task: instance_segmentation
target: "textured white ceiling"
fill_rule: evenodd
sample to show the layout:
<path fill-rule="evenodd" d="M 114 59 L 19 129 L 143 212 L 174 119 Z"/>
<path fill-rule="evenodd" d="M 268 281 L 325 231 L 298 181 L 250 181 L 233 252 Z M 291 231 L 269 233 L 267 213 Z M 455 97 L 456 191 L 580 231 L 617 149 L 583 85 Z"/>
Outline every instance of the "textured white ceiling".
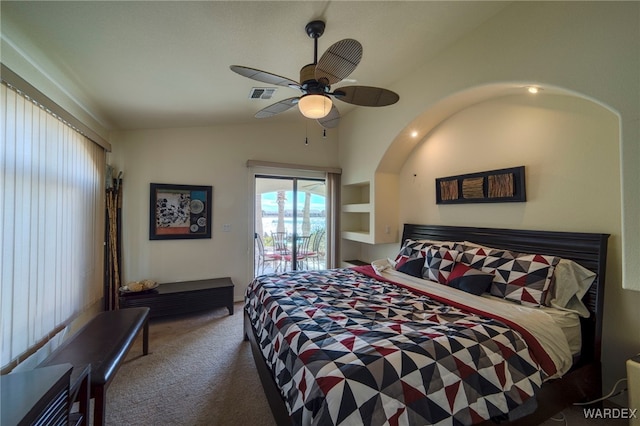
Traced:
<path fill-rule="evenodd" d="M 229 66 L 235 64 L 256 68 L 298 80 L 300 67 L 313 61 L 313 41 L 306 35 L 304 27 L 310 20 L 321 19 L 327 23 L 325 33 L 319 40 L 319 57 L 332 43 L 345 38 L 356 38 L 363 46 L 363 58 L 347 83 L 392 88 L 394 83 L 506 6 L 507 2 L 409 1 L 294 1 L 61 1 L 1 1 L 2 36 L 40 63 L 47 73 L 96 116 L 107 128 L 122 129 L 172 127 L 249 122 L 257 111 L 276 101 L 300 94 L 295 90 L 280 86 L 271 100 L 252 100 L 248 98 L 251 87 L 268 86 L 230 72 Z M 300 120 L 300 116 L 296 108 L 267 120 Z M 336 103 L 343 115 L 353 107 L 341 102 Z"/>

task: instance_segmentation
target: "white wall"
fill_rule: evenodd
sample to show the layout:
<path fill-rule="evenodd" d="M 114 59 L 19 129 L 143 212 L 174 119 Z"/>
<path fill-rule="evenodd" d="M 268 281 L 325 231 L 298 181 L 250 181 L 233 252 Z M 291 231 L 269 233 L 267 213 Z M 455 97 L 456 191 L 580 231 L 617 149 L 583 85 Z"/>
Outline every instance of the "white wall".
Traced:
<path fill-rule="evenodd" d="M 235 285 L 235 300 L 241 300 L 251 277 L 252 264 L 249 258 L 251 206 L 249 169 L 245 166 L 248 159 L 316 166 L 336 167 L 338 161 L 336 133 L 331 131 L 322 139 L 320 126 L 309 126 L 309 145 L 305 145 L 305 124 L 301 117 L 300 122 L 284 124 L 262 121 L 249 125 L 232 125 L 198 128 L 127 131 L 115 132 L 111 140 L 114 147 L 110 162 L 117 169 L 124 171 L 123 202 L 123 269 L 125 282 L 149 278 L 159 282 L 182 281 L 227 276 L 231 277 Z M 149 240 L 149 185 L 153 183 L 213 185 L 212 239 L 180 240 Z M 223 224 L 231 225 L 231 232 L 222 232 Z"/>
<path fill-rule="evenodd" d="M 640 350 L 639 319 L 640 292 L 622 290 L 622 235 L 627 252 L 625 280 L 631 285 L 640 281 L 639 263 L 635 257 L 640 253 L 640 196 L 640 131 L 640 5 L 636 2 L 516 2 L 449 48 L 428 64 L 389 88 L 400 93 L 400 102 L 392 107 L 374 111 L 359 109 L 348 115 L 340 126 L 340 164 L 344 171 L 343 184 L 372 179 L 377 171 L 399 173 L 402 190 L 399 219 L 418 222 L 589 231 L 611 233 L 606 292 L 603 352 L 604 386 L 607 390 L 617 379 L 625 376 L 624 360 Z M 485 135 L 480 142 L 494 148 L 505 143 L 504 137 L 512 136 L 504 160 L 487 156 L 478 145 L 444 144 L 474 133 L 444 125 L 414 152 L 422 162 L 408 155 L 420 141 L 410 141 L 410 130 L 417 129 L 423 138 L 458 107 L 494 97 L 529 83 L 561 89 L 598 102 L 618 116 L 619 139 L 617 148 L 609 142 L 606 156 L 590 157 L 594 148 L 603 148 L 588 134 L 576 133 L 570 145 L 561 145 L 557 134 L 549 134 L 546 128 L 532 130 L 525 127 L 527 121 L 509 124 L 499 142 L 495 140 L 495 123 L 489 113 L 493 107 L 509 114 L 521 114 L 533 123 L 547 115 L 554 123 L 561 117 L 574 119 L 572 109 L 563 112 L 565 99 L 538 110 L 534 105 L 514 105 L 504 110 L 497 104 L 472 112 L 462 112 L 454 121 L 466 119 Z M 468 209 L 457 206 L 434 206 L 433 177 L 519 165 L 527 165 L 529 200 L 525 205 L 485 205 Z M 562 168 L 557 158 L 544 149 L 535 150 L 537 141 L 528 139 L 533 135 L 555 143 L 575 159 Z M 391 249 L 363 247 L 363 255 L 373 257 Z M 591 183 L 598 195 L 592 204 L 600 203 L 605 208 L 592 205 L 586 182 Z M 576 103 L 575 108 L 587 117 L 591 108 L 585 103 Z M 478 167 L 460 161 L 462 157 L 479 158 Z M 521 149 L 526 160 L 499 164 L 507 159 L 515 160 Z M 576 145 L 590 139 L 589 150 L 580 151 Z M 621 170 L 612 156 L 620 155 Z M 592 132 L 601 132 L 601 128 L 589 126 Z M 587 165 L 578 164 L 586 156 Z M 624 199 L 622 210 L 619 202 L 621 195 Z M 518 148 L 516 143 L 530 142 Z M 622 232 L 621 215 L 625 218 Z"/>
<path fill-rule="evenodd" d="M 507 228 L 604 232 L 614 234 L 609 244 L 619 259 L 620 233 L 620 200 L 618 119 L 615 115 L 590 102 L 573 97 L 543 94 L 511 96 L 489 101 L 467 108 L 447 120 L 411 153 L 400 173 L 401 222 L 479 226 L 494 226 L 498 224 Z M 435 178 L 525 165 L 527 201 L 523 203 L 500 203 L 461 205 L 435 205 Z M 608 269 L 618 271 L 615 282 L 620 283 L 619 262 Z"/>

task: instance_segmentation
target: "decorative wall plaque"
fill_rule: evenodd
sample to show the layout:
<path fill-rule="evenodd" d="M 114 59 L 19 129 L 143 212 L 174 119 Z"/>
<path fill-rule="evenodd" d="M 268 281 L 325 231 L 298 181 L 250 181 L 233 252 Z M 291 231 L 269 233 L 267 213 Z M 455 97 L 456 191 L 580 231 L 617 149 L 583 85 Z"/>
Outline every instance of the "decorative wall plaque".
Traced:
<path fill-rule="evenodd" d="M 436 178 L 436 204 L 444 204 L 483 203 L 512 202 L 526 202 L 525 179 L 524 166 L 516 167 L 440 178 Z"/>

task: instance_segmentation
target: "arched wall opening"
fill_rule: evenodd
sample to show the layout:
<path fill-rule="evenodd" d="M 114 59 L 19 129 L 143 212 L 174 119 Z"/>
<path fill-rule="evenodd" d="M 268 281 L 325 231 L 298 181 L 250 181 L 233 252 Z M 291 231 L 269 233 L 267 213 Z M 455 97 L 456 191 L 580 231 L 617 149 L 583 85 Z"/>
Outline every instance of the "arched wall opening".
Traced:
<path fill-rule="evenodd" d="M 555 230 L 606 232 L 612 234 L 612 253 L 618 252 L 621 235 L 620 154 L 619 117 L 608 109 L 590 100 L 556 90 L 546 90 L 533 96 L 527 93 L 504 93 L 464 107 L 437 124 L 411 151 L 398 171 L 400 222 L 423 222 L 459 225 L 506 227 Z M 527 202 L 459 205 L 436 205 L 435 200 L 435 178 L 500 169 L 525 165 Z"/>
<path fill-rule="evenodd" d="M 443 99 L 424 111 L 399 132 L 376 168 L 376 173 L 397 175 L 398 227 L 405 223 L 417 223 L 610 233 L 606 282 L 603 357 L 607 366 L 607 374 L 603 377 L 605 390 L 618 378 L 624 377 L 624 361 L 637 350 L 636 343 L 618 326 L 634 315 L 635 310 L 622 289 L 622 247 L 621 118 L 617 111 L 587 96 L 559 88 L 545 86 L 543 91 L 534 96 L 525 91 L 526 84 L 510 83 L 472 88 Z M 439 205 L 435 203 L 435 178 L 467 173 L 486 171 L 525 165 L 527 201 L 523 203 L 506 203 Z M 371 259 L 387 257 L 397 250 L 397 244 L 380 246 L 369 246 L 364 256 Z M 420 137 L 410 137 L 415 130 Z"/>
<path fill-rule="evenodd" d="M 546 84 L 542 85 L 538 83 L 528 82 L 501 82 L 466 88 L 450 95 L 432 104 L 412 120 L 402 129 L 398 133 L 388 147 L 376 168 L 376 172 L 385 173 L 398 173 L 413 149 L 420 143 L 427 139 L 434 129 L 452 116 L 474 105 L 490 100 L 508 96 L 526 95 L 532 98 L 542 98 L 549 95 L 562 95 L 582 99 L 600 106 L 604 109 L 617 116 L 619 121 L 619 115 L 616 110 L 601 102 L 586 95 L 568 89 Z M 528 93 L 530 86 L 540 90 L 535 94 Z"/>
<path fill-rule="evenodd" d="M 621 269 L 621 212 L 620 117 L 615 110 L 587 96 L 563 88 L 545 85 L 539 93 L 531 94 L 526 90 L 533 84 L 525 82 L 506 82 L 468 88 L 438 101 L 417 116 L 400 131 L 386 150 L 376 169 L 376 176 L 395 183 L 397 191 L 397 229 L 407 222 L 478 226 L 485 226 L 610 233 L 610 255 L 615 255 L 610 268 Z M 525 165 L 528 201 L 524 203 L 503 203 L 456 205 L 436 205 L 435 200 L 435 178 L 512 167 Z M 371 246 L 369 257 L 373 258 L 392 248 Z M 619 271 L 614 282 L 619 285 L 621 278 Z"/>

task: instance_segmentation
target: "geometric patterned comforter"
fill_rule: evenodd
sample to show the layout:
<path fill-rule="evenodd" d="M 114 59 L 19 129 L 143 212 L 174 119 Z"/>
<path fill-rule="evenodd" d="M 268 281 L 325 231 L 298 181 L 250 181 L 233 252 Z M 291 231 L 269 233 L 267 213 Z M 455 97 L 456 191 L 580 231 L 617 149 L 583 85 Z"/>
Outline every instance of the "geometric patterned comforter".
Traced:
<path fill-rule="evenodd" d="M 247 288 L 245 307 L 257 337 L 263 355 L 280 389 L 294 424 L 307 425 L 450 425 L 467 425 L 505 414 L 533 396 L 542 383 L 544 375 L 520 334 L 498 320 L 473 314 L 412 292 L 405 288 L 364 275 L 350 268 L 316 271 L 299 271 L 257 277 Z"/>

